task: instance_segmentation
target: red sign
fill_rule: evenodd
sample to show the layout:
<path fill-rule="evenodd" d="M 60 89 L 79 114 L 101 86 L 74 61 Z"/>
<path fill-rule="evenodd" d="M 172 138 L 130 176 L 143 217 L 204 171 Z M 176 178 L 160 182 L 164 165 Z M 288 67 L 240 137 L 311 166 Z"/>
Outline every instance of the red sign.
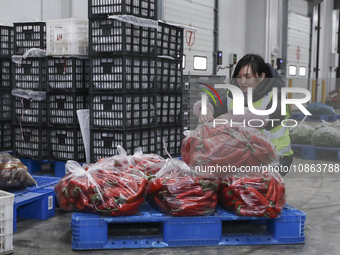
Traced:
<path fill-rule="evenodd" d="M 298 61 L 300 60 L 300 48 L 298 45 L 296 52 L 296 56 Z"/>
<path fill-rule="evenodd" d="M 193 46 L 193 45 L 195 41 L 195 32 L 191 31 L 186 31 L 186 36 L 185 34 L 186 40 L 186 42 L 188 46 Z"/>

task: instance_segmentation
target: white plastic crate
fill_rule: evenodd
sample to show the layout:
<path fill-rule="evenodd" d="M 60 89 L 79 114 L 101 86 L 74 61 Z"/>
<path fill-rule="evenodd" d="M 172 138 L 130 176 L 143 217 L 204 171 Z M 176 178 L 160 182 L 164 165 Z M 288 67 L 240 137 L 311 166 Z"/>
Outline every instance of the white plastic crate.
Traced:
<path fill-rule="evenodd" d="M 46 54 L 50 56 L 59 56 L 82 55 L 88 55 L 88 19 L 82 19 L 71 18 L 67 19 L 52 20 L 46 21 L 46 49 Z"/>
<path fill-rule="evenodd" d="M 14 194 L 10 193 L 0 190 L 0 253 L 5 253 L 9 252 L 13 250 L 13 216 L 14 198 Z"/>

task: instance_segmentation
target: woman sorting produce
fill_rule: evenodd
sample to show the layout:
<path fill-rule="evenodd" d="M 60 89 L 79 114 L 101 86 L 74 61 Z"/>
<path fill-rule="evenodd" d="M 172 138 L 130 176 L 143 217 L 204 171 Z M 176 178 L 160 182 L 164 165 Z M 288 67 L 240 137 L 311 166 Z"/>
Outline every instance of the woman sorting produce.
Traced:
<path fill-rule="evenodd" d="M 220 106 L 214 107 L 209 102 L 206 115 L 201 114 L 201 108 L 202 102 L 199 101 L 194 104 L 194 115 L 199 118 L 199 122 L 202 123 L 216 119 L 232 120 L 234 122 L 247 124 L 251 120 L 255 119 L 263 124 L 259 129 L 260 132 L 266 135 L 276 148 L 279 154 L 279 165 L 278 170 L 283 177 L 288 171 L 293 161 L 293 152 L 291 148 L 291 143 L 288 128 L 282 125 L 282 121 L 290 118 L 290 109 L 288 105 L 286 115 L 281 115 L 281 88 L 286 86 L 281 76 L 270 64 L 266 64 L 261 56 L 254 54 L 247 54 L 237 63 L 232 77 L 231 84 L 236 86 L 242 91 L 245 96 L 244 104 L 245 110 L 244 115 L 239 115 L 233 114 L 233 94 L 227 89 L 226 96 L 222 98 L 222 102 Z M 278 100 L 276 110 L 272 113 L 268 115 L 256 115 L 247 110 L 248 104 L 246 95 L 249 87 L 253 90 L 252 96 L 253 108 L 264 110 L 271 109 L 273 101 L 273 88 L 277 88 L 278 94 Z"/>

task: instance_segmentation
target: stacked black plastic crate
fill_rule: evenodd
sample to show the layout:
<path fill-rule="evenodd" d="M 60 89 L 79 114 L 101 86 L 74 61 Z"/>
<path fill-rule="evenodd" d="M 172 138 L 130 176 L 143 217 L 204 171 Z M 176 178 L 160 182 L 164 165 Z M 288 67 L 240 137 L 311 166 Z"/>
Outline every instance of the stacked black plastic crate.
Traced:
<path fill-rule="evenodd" d="M 12 121 L 13 113 L 12 115 L 11 94 L 12 85 L 11 74 L 11 56 L 13 53 L 13 49 L 14 31 L 13 27 L 7 26 L 0 26 L 0 151 L 8 150 L 12 150 Z"/>
<path fill-rule="evenodd" d="M 81 162 L 85 162 L 85 150 L 82 135 L 77 116 L 77 110 L 82 109 L 88 109 L 89 95 L 89 70 L 88 59 L 81 58 L 73 56 L 71 57 L 53 57 L 49 56 L 47 59 L 47 94 L 48 108 L 47 106 L 48 116 L 49 142 L 50 146 L 50 159 L 64 161 L 72 159 Z"/>
<path fill-rule="evenodd" d="M 158 126 L 157 143 L 157 153 L 163 156 L 167 156 L 167 152 L 173 156 L 179 156 L 183 137 L 184 105 L 185 104 L 183 94 L 184 89 L 182 76 L 183 76 L 182 62 L 183 58 L 183 28 L 160 22 L 158 24 L 157 42 L 156 46 L 157 52 L 156 83 L 157 99 L 157 122 Z"/>
<path fill-rule="evenodd" d="M 47 159 L 49 155 L 48 139 L 47 118 L 46 89 L 46 57 L 29 57 L 22 58 L 20 62 L 13 64 L 13 89 L 21 89 L 16 91 L 14 102 L 14 136 L 13 154 L 18 157 L 26 157 L 38 159 Z M 45 22 L 29 22 L 27 23 L 14 23 L 14 55 L 23 56 L 29 50 L 33 48 L 46 49 L 46 30 Z"/>
<path fill-rule="evenodd" d="M 90 123 L 91 129 L 91 161 L 96 161 L 100 158 L 115 155 L 117 145 L 121 145 L 126 149 L 128 154 L 133 153 L 137 147 L 142 147 L 143 152 L 152 152 L 159 153 L 163 151 L 161 136 L 166 136 L 165 140 L 174 139 L 173 133 L 176 128 L 172 129 L 168 126 L 177 124 L 176 114 L 181 91 L 177 84 L 178 80 L 173 81 L 170 76 L 180 74 L 177 69 L 178 61 L 174 59 L 158 58 L 158 55 L 170 55 L 161 52 L 166 45 L 161 43 L 163 31 L 159 32 L 156 27 L 145 25 L 136 25 L 113 18 L 108 18 L 108 15 L 132 15 L 138 22 L 140 18 L 152 19 L 157 26 L 157 0 L 122 1 L 112 0 L 106 1 L 102 0 L 89 0 L 89 29 L 90 75 L 91 119 Z M 165 35 L 164 40 L 171 39 Z M 175 61 L 177 66 L 172 66 Z M 168 100 L 173 100 L 171 104 Z"/>

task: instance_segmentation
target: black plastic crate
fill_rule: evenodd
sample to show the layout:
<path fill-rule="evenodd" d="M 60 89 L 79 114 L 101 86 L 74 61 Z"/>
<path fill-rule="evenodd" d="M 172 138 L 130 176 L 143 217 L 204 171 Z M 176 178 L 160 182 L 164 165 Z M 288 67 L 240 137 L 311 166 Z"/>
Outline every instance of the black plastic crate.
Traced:
<path fill-rule="evenodd" d="M 12 121 L 10 120 L 0 120 L 0 151 L 8 150 L 12 150 Z"/>
<path fill-rule="evenodd" d="M 111 54 L 119 55 L 122 54 L 128 54 L 148 56 L 156 56 L 156 49 L 155 51 L 157 36 L 157 29 L 153 28 L 134 25 L 114 19 L 106 19 L 91 19 L 89 22 L 89 51 L 91 55 L 102 54 L 100 55 Z"/>
<path fill-rule="evenodd" d="M 90 98 L 88 93 L 84 92 L 80 93 L 80 92 L 47 92 L 48 110 L 48 125 L 59 125 L 73 127 L 78 126 L 77 109 L 88 109 L 89 103 Z"/>
<path fill-rule="evenodd" d="M 10 26 L 1 26 L 0 24 L 0 56 L 11 56 L 13 55 L 14 45 L 13 46 L 14 38 L 14 28 Z"/>
<path fill-rule="evenodd" d="M 88 0 L 88 18 L 102 17 L 106 17 L 113 14 L 117 15 L 124 14 L 147 18 L 152 19 L 157 19 L 157 0 L 123 0 L 125 1 L 119 0 Z"/>
<path fill-rule="evenodd" d="M 187 90 L 183 90 L 182 93 L 182 101 L 183 107 L 188 107 L 190 103 L 189 91 Z"/>
<path fill-rule="evenodd" d="M 168 157 L 168 153 L 169 153 L 171 157 L 176 157 L 181 155 L 181 149 L 182 141 L 184 137 L 183 132 L 183 126 L 181 125 L 168 125 L 170 126 L 160 127 L 157 130 L 157 148 L 156 153 L 164 157 Z"/>
<path fill-rule="evenodd" d="M 164 58 L 158 58 L 157 61 L 157 67 L 156 86 L 157 92 L 179 92 L 183 90 L 182 79 L 183 71 L 182 66 L 182 62 L 180 61 L 175 61 Z"/>
<path fill-rule="evenodd" d="M 157 128 L 147 128 L 143 129 L 133 130 L 128 131 L 126 130 L 120 131 L 109 129 L 90 129 L 90 140 L 91 162 L 95 162 L 102 158 L 106 157 L 110 157 L 117 154 L 117 146 L 120 145 L 126 150 L 127 154 L 133 154 L 136 148 L 141 147 L 144 154 L 145 153 L 156 153 L 157 132 Z"/>
<path fill-rule="evenodd" d="M 59 58 L 47 57 L 47 78 L 48 84 L 47 91 L 53 91 L 55 90 L 60 91 L 72 91 L 89 90 L 89 60 L 72 57 L 68 58 Z"/>
<path fill-rule="evenodd" d="M 21 64 L 15 64 L 13 69 L 14 75 L 13 73 L 14 79 L 14 88 L 21 88 L 35 90 L 46 90 L 47 77 L 46 68 L 46 58 L 26 58 L 28 59 L 23 59 Z"/>
<path fill-rule="evenodd" d="M 145 58 L 134 56 L 113 56 L 108 57 L 92 57 L 90 63 L 90 75 L 91 73 L 90 82 L 90 91 L 95 92 L 155 92 L 155 85 L 156 63 L 154 58 Z"/>
<path fill-rule="evenodd" d="M 28 50 L 32 48 L 46 49 L 46 22 L 22 22 L 18 23 L 14 23 L 14 55 L 22 55 Z"/>
<path fill-rule="evenodd" d="M 39 125 L 46 124 L 47 118 L 47 108 L 46 100 L 42 100 L 42 101 L 23 98 L 24 97 L 19 97 L 15 96 L 15 103 L 14 107 L 15 113 L 15 124 L 23 123 L 26 124 L 35 124 Z"/>
<path fill-rule="evenodd" d="M 163 56 L 172 57 L 173 59 L 182 61 L 183 57 L 183 35 L 184 31 L 183 28 L 161 22 L 158 23 L 157 50 L 157 55 L 159 56 Z"/>
<path fill-rule="evenodd" d="M 81 132 L 80 128 L 54 127 L 49 127 L 49 142 L 50 146 L 51 156 L 50 156 L 52 160 L 68 160 L 85 161 L 85 150 Z"/>
<path fill-rule="evenodd" d="M 177 124 L 181 123 L 182 101 L 182 94 L 180 93 L 167 93 L 165 94 L 157 94 L 157 123 L 160 124 Z"/>
<path fill-rule="evenodd" d="M 190 114 L 188 111 L 184 111 L 186 112 L 182 112 L 181 115 L 181 122 L 183 127 L 187 127 L 189 126 Z"/>
<path fill-rule="evenodd" d="M 11 89 L 12 87 L 12 81 L 11 76 L 12 70 L 11 72 L 12 64 L 12 60 L 9 58 L 0 58 L 0 89 Z"/>
<path fill-rule="evenodd" d="M 14 132 L 14 138 L 13 155 L 17 157 L 25 157 L 37 159 L 48 159 L 49 155 L 49 147 L 48 132 L 47 128 L 40 125 L 15 125 Z"/>
<path fill-rule="evenodd" d="M 13 96 L 12 98 L 11 90 L 9 89 L 3 90 L 5 89 L 0 89 L 0 120 L 9 120 L 13 117 L 12 112 L 12 104 Z"/>
<path fill-rule="evenodd" d="M 156 113 L 156 94 L 136 94 L 114 93 L 91 93 L 91 104 L 90 108 L 91 114 L 91 128 L 97 128 L 101 127 L 106 128 L 111 128 L 117 130 L 121 130 L 156 126 L 156 122 L 157 118 Z"/>

